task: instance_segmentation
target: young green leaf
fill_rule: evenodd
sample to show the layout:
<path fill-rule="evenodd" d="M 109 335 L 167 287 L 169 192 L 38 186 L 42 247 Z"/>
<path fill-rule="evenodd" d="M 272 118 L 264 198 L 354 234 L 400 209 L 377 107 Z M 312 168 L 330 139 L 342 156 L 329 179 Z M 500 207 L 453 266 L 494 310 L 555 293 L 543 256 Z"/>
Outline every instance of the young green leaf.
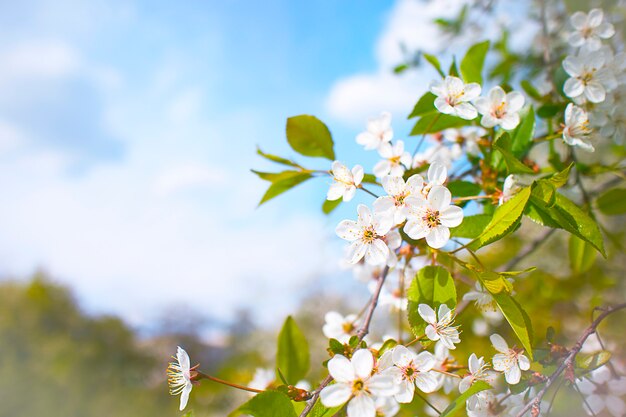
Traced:
<path fill-rule="evenodd" d="M 289 166 L 300 168 L 300 165 L 292 161 L 285 158 L 270 154 L 264 153 L 258 146 L 257 149 L 257 154 L 263 157 L 264 158 L 277 163 Z"/>
<path fill-rule="evenodd" d="M 597 253 L 591 245 L 585 241 L 572 234 L 569 240 L 569 253 L 570 267 L 574 273 L 579 274 L 586 272 L 592 267 L 596 259 Z"/>
<path fill-rule="evenodd" d="M 325 200 L 322 206 L 322 210 L 324 214 L 329 214 L 333 211 L 341 204 L 342 200 L 343 199 L 338 199 L 333 201 L 329 200 Z"/>
<path fill-rule="evenodd" d="M 445 410 L 441 413 L 440 417 L 450 417 L 454 416 L 459 415 L 460 412 L 465 412 L 466 408 L 466 403 L 469 398 L 477 393 L 492 388 L 489 384 L 483 381 L 477 381 L 472 384 L 470 388 L 462 394 L 453 400 Z"/>
<path fill-rule="evenodd" d="M 442 77 L 445 77 L 445 73 L 442 69 L 440 62 L 436 56 L 430 54 L 424 53 L 423 52 L 423 56 L 426 61 L 429 62 Z"/>
<path fill-rule="evenodd" d="M 515 333 L 532 361 L 533 356 L 532 347 L 533 334 L 532 325 L 529 317 L 518 302 L 507 292 L 501 292 L 497 293 L 491 293 L 499 308 Z"/>
<path fill-rule="evenodd" d="M 526 153 L 532 144 L 535 127 L 535 115 L 533 107 L 530 106 L 520 112 L 521 119 L 520 123 L 511 134 L 512 137 L 510 150 L 515 157 L 520 158 Z"/>
<path fill-rule="evenodd" d="M 228 417 L 235 417 L 244 414 L 250 415 L 254 417 L 298 417 L 290 400 L 286 394 L 276 391 L 266 391 L 258 394 L 231 413 L 230 413 Z"/>
<path fill-rule="evenodd" d="M 437 110 L 434 106 L 434 101 L 436 97 L 433 93 L 427 92 L 421 97 L 415 105 L 411 113 L 408 117 L 409 119 L 412 118 L 424 115 L 425 114 L 434 112 Z"/>
<path fill-rule="evenodd" d="M 303 182 L 313 177 L 311 174 L 306 172 L 299 172 L 295 174 L 290 174 L 285 178 L 272 180 L 272 183 L 264 195 L 259 203 L 259 206 L 277 196 L 285 192 Z"/>
<path fill-rule="evenodd" d="M 408 312 L 409 322 L 416 336 L 420 336 L 423 334 L 426 324 L 417 311 L 419 304 L 428 304 L 436 310 L 440 304 L 445 304 L 451 309 L 455 309 L 457 300 L 456 288 L 452 277 L 448 271 L 444 268 L 439 266 L 425 266 L 416 275 L 411 283 L 407 294 L 408 302 Z"/>
<path fill-rule="evenodd" d="M 596 204 L 599 210 L 603 213 L 607 215 L 618 215 L 626 213 L 626 189 L 620 188 L 616 188 L 608 191 L 603 194 L 596 200 Z"/>
<path fill-rule="evenodd" d="M 410 134 L 412 136 L 421 135 L 421 134 L 438 132 L 448 128 L 465 126 L 470 124 L 472 122 L 458 117 L 439 113 L 435 111 L 430 113 L 424 114 L 417 122 L 414 126 Z"/>
<path fill-rule="evenodd" d="M 460 225 L 454 228 L 450 229 L 451 236 L 456 237 L 473 239 L 479 236 L 485 229 L 491 220 L 492 216 L 488 214 L 478 214 L 465 217 Z"/>
<path fill-rule="evenodd" d="M 486 55 L 489 49 L 490 41 L 483 41 L 485 42 L 478 43 L 469 48 L 460 65 L 460 71 L 463 77 L 463 80 L 467 83 L 475 82 L 481 84 L 482 84 L 482 72 Z"/>
<path fill-rule="evenodd" d="M 473 182 L 458 180 L 448 182 L 447 187 L 451 193 L 453 197 L 465 197 L 474 196 L 480 194 L 481 190 L 480 185 Z"/>
<path fill-rule="evenodd" d="M 318 157 L 323 157 L 330 160 L 335 160 L 334 143 L 330 132 L 325 124 L 315 117 L 310 115 L 299 115 L 287 119 L 286 131 L 288 143 L 297 152 L 305 156 Z"/>
<path fill-rule="evenodd" d="M 512 231 L 516 227 L 520 220 L 531 193 L 530 187 L 524 187 L 514 196 L 495 210 L 493 217 L 482 233 L 468 245 L 472 249 L 477 249 L 500 239 Z"/>
<path fill-rule="evenodd" d="M 512 140 L 507 132 L 502 132 L 496 139 L 493 144 L 493 148 L 500 153 L 507 167 L 509 173 L 518 173 L 533 174 L 534 172 L 527 166 L 522 163 L 512 152 Z"/>
<path fill-rule="evenodd" d="M 306 376 L 310 366 L 310 360 L 308 343 L 304 335 L 296 324 L 293 318 L 290 316 L 286 319 L 278 338 L 277 357 L 276 362 L 277 366 L 290 384 L 295 384 Z"/>

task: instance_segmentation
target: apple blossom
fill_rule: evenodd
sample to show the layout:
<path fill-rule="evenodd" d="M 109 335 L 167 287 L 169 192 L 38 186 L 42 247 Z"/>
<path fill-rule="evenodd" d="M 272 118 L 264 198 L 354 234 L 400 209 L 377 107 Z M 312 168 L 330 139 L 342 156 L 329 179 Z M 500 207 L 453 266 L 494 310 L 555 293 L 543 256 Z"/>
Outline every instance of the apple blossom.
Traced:
<path fill-rule="evenodd" d="M 504 372 L 505 376 L 506 382 L 512 385 L 519 383 L 521 376 L 521 370 L 526 370 L 530 369 L 530 360 L 523 354 L 523 350 L 513 348 L 509 348 L 505 340 L 499 334 L 493 334 L 490 338 L 492 344 L 499 353 L 493 356 L 493 369 L 500 372 Z"/>
<path fill-rule="evenodd" d="M 384 369 L 382 372 L 394 376 L 394 382 L 398 387 L 398 391 L 395 395 L 395 399 L 401 403 L 408 403 L 412 401 L 414 396 L 415 387 L 426 393 L 434 392 L 437 389 L 438 383 L 436 376 L 431 371 L 435 363 L 435 357 L 429 352 L 424 351 L 417 354 L 402 345 L 398 345 L 391 351 L 390 358 L 394 366 Z"/>
<path fill-rule="evenodd" d="M 192 387 L 191 374 L 190 359 L 186 351 L 178 345 L 176 356 L 174 361 L 169 364 L 167 371 L 169 389 L 171 395 L 180 395 L 180 412 L 186 407 Z"/>
<path fill-rule="evenodd" d="M 383 143 L 387 143 L 391 141 L 393 137 L 393 130 L 391 127 L 391 114 L 388 112 L 382 112 L 378 118 L 372 118 L 367 121 L 367 130 L 357 135 L 356 140 L 357 143 L 364 146 L 366 150 L 378 149 Z"/>
<path fill-rule="evenodd" d="M 605 67 L 606 59 L 606 55 L 601 51 L 595 51 L 593 52 L 583 52 L 577 56 L 568 56 L 564 59 L 563 64 L 564 69 L 570 77 L 564 84 L 563 89 L 566 96 L 573 98 L 584 98 L 593 103 L 599 103 L 605 100 L 607 88 L 610 89 L 616 87 L 616 81 L 610 69 Z"/>
<path fill-rule="evenodd" d="M 568 35 L 568 42 L 575 47 L 581 47 L 583 46 L 592 51 L 600 49 L 602 39 L 607 39 L 613 36 L 615 32 L 613 25 L 607 22 L 603 21 L 603 11 L 600 9 L 593 9 L 587 14 L 580 11 L 574 13 L 570 18 L 570 22 L 575 30 Z"/>
<path fill-rule="evenodd" d="M 589 120 L 587 112 L 582 108 L 571 103 L 566 107 L 565 114 L 565 126 L 563 130 L 563 139 L 568 145 L 580 147 L 581 149 L 592 152 L 594 151 L 594 147 L 588 142 L 593 132 L 589 125 Z"/>
<path fill-rule="evenodd" d="M 386 263 L 388 258 L 390 249 L 383 239 L 384 235 L 388 233 L 391 227 L 391 223 L 389 219 L 376 213 L 373 215 L 368 207 L 364 205 L 359 205 L 357 209 L 358 215 L 357 221 L 347 220 L 340 222 L 336 229 L 337 235 L 341 238 L 351 242 L 348 253 L 348 261 L 353 264 L 358 262 L 363 256 L 366 262 L 371 264 L 378 265 Z"/>
<path fill-rule="evenodd" d="M 491 128 L 495 126 L 500 126 L 504 129 L 509 130 L 514 129 L 519 124 L 520 120 L 519 112 L 524 104 L 524 97 L 521 93 L 514 91 L 507 93 L 499 86 L 495 86 L 489 92 L 487 97 L 480 97 L 476 100 L 475 105 L 479 113 L 483 115 L 481 121 L 481 125 L 487 128 Z"/>
<path fill-rule="evenodd" d="M 389 195 L 377 198 L 373 205 L 375 210 L 380 213 L 390 216 L 394 225 L 399 224 L 405 221 L 407 208 L 404 202 L 408 196 L 420 193 L 425 182 L 421 176 L 416 174 L 408 178 L 406 183 L 402 177 L 394 176 L 386 176 L 382 178 L 382 185 L 385 191 Z"/>
<path fill-rule="evenodd" d="M 412 158 L 410 154 L 404 150 L 404 141 L 397 141 L 394 145 L 387 143 L 383 143 L 378 149 L 378 153 L 383 159 L 376 164 L 373 169 L 373 172 L 376 177 L 381 178 L 387 175 L 398 176 L 402 176 L 406 168 L 411 166 Z"/>
<path fill-rule="evenodd" d="M 594 370 L 585 378 L 576 383 L 577 386 L 586 398 L 584 410 L 590 415 L 599 415 L 605 408 L 615 417 L 620 417 L 626 415 L 626 404 L 622 398 L 626 393 L 626 377 L 622 376 L 613 376 L 610 369 L 606 366 L 603 366 Z"/>
<path fill-rule="evenodd" d="M 435 107 L 442 113 L 454 115 L 469 120 L 474 119 L 477 115 L 477 109 L 469 102 L 479 96 L 481 91 L 480 84 L 474 83 L 464 84 L 460 78 L 452 76 L 447 76 L 444 80 L 433 81 L 430 86 L 430 91 L 437 96 L 434 102 Z"/>
<path fill-rule="evenodd" d="M 453 326 L 454 320 L 454 311 L 449 309 L 445 303 L 440 305 L 437 313 L 428 304 L 420 304 L 418 307 L 418 314 L 429 324 L 425 329 L 426 336 L 431 340 L 436 341 L 441 341 L 442 344 L 449 349 L 455 349 L 455 344 L 460 342 L 458 326 Z"/>
<path fill-rule="evenodd" d="M 345 317 L 334 311 L 330 311 L 325 314 L 325 323 L 322 330 L 325 337 L 335 339 L 342 343 L 347 343 L 352 336 L 356 334 L 357 326 L 357 316 L 354 314 L 350 314 Z"/>
<path fill-rule="evenodd" d="M 459 391 L 463 393 L 468 390 L 475 381 L 485 381 L 492 384 L 495 377 L 493 372 L 488 369 L 488 364 L 486 364 L 483 357 L 478 358 L 475 353 L 472 353 L 469 358 L 468 363 L 469 374 L 465 375 L 459 384 Z"/>
<path fill-rule="evenodd" d="M 382 373 L 372 373 L 374 366 L 374 357 L 368 349 L 359 349 L 353 353 L 351 360 L 338 354 L 329 360 L 328 365 L 329 372 L 336 382 L 332 385 L 326 386 L 320 393 L 320 400 L 325 407 L 336 407 L 348 403 L 347 410 L 348 417 L 375 417 L 376 413 L 375 398 L 380 397 L 389 397 L 395 395 L 398 389 L 394 384 L 394 380 L 391 375 Z"/>
<path fill-rule="evenodd" d="M 342 198 L 346 202 L 350 201 L 355 195 L 357 187 L 361 184 L 364 174 L 363 168 L 359 165 L 355 165 L 351 171 L 344 165 L 338 161 L 334 161 L 331 169 L 333 178 L 333 182 L 330 187 L 327 194 L 327 200 L 333 201 Z"/>

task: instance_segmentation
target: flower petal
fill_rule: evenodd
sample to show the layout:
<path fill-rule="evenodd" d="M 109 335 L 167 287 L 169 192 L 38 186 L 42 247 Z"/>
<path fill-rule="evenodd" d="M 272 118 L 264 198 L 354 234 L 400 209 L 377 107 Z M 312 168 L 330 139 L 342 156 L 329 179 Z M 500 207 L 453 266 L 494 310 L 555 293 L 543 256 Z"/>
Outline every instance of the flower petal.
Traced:
<path fill-rule="evenodd" d="M 463 211 L 460 207 L 456 206 L 449 206 L 444 209 L 440 211 L 440 216 L 439 218 L 442 225 L 449 228 L 458 226 L 462 223 L 464 216 Z"/>
<path fill-rule="evenodd" d="M 433 324 L 437 322 L 436 314 L 433 308 L 427 304 L 419 304 L 418 308 L 418 312 L 421 317 L 428 323 Z"/>
<path fill-rule="evenodd" d="M 373 399 L 368 395 L 363 394 L 355 397 L 348 403 L 347 412 L 347 417 L 375 417 L 376 413 L 375 405 Z"/>
<path fill-rule="evenodd" d="M 326 386 L 320 393 L 320 399 L 322 403 L 325 407 L 336 407 L 345 404 L 349 399 L 352 393 L 351 388 L 348 384 L 344 383 L 337 383 L 332 385 Z"/>
<path fill-rule="evenodd" d="M 504 339 L 498 334 L 494 334 L 490 336 L 490 340 L 492 344 L 496 350 L 502 353 L 508 353 L 509 349 L 508 345 Z"/>
<path fill-rule="evenodd" d="M 451 194 L 449 190 L 445 187 L 440 185 L 435 185 L 437 186 L 432 187 L 428 195 L 427 199 L 430 204 L 434 210 L 441 211 L 449 206 L 451 201 Z"/>
<path fill-rule="evenodd" d="M 437 227 L 430 229 L 430 233 L 426 235 L 425 239 L 427 243 L 431 248 L 436 249 L 442 248 L 449 241 L 450 235 L 450 231 L 448 227 L 442 226 L 437 226 Z"/>
<path fill-rule="evenodd" d="M 362 379 L 370 378 L 374 363 L 374 359 L 372 353 L 367 349 L 358 349 L 353 355 L 351 360 L 356 376 Z"/>
<path fill-rule="evenodd" d="M 336 381 L 341 382 L 348 383 L 354 381 L 356 377 L 354 368 L 351 362 L 345 356 L 337 354 L 330 359 L 328 363 L 328 369 L 330 374 Z"/>

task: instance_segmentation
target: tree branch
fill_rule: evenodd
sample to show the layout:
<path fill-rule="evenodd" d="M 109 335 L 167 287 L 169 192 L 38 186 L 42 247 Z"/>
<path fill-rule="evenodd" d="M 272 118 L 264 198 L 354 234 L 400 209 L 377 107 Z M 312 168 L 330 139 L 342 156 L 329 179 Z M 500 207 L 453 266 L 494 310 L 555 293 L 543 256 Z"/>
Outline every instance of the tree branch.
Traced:
<path fill-rule="evenodd" d="M 387 265 L 377 280 L 377 285 L 370 301 L 364 321 L 357 333 L 359 343 L 369 332 L 369 328 L 373 315 L 374 311 L 376 308 L 382 287 L 389 271 L 389 267 Z M 333 379 L 332 375 L 328 375 L 313 392 L 310 400 L 308 401 L 306 406 L 301 413 L 299 417 L 306 417 L 311 411 L 318 399 L 320 393 Z"/>
<path fill-rule="evenodd" d="M 532 415 L 535 416 L 539 415 L 541 402 L 542 399 L 550 387 L 558 378 L 564 370 L 571 366 L 573 366 L 576 355 L 580 352 L 584 343 L 588 337 L 595 333 L 598 326 L 606 317 L 615 312 L 626 308 L 626 303 L 623 303 L 616 306 L 602 309 L 603 312 L 599 315 L 585 331 L 571 350 L 566 358 L 556 370 L 546 381 L 544 386 L 537 394 L 534 399 L 530 400 L 516 416 L 517 417 L 523 417 L 525 413 L 532 409 Z"/>
<path fill-rule="evenodd" d="M 543 233 L 540 237 L 533 241 L 521 252 L 507 263 L 505 266 L 505 271 L 509 271 L 515 267 L 518 263 L 538 249 L 540 245 L 546 241 L 557 229 L 549 229 Z"/>

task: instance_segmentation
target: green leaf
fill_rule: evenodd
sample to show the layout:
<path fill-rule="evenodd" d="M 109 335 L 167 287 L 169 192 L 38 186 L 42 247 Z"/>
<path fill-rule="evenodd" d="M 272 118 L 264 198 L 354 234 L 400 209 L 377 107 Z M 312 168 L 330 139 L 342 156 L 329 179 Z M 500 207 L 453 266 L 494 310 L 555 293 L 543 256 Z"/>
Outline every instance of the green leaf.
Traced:
<path fill-rule="evenodd" d="M 285 192 L 303 182 L 313 177 L 309 172 L 297 172 L 297 173 L 286 175 L 285 178 L 281 178 L 273 177 L 272 183 L 264 195 L 259 203 L 259 206 L 277 196 Z"/>
<path fill-rule="evenodd" d="M 474 183 L 467 181 L 457 180 L 448 182 L 447 187 L 451 193 L 453 197 L 465 197 L 474 196 L 479 195 L 482 189 L 479 184 Z"/>
<path fill-rule="evenodd" d="M 408 117 L 409 119 L 429 113 L 435 112 L 437 110 L 434 106 L 434 101 L 436 97 L 433 93 L 427 92 L 421 97 L 415 105 L 411 113 Z"/>
<path fill-rule="evenodd" d="M 488 214 L 475 214 L 477 215 L 468 216 L 464 218 L 462 223 L 458 226 L 450 229 L 451 236 L 456 237 L 473 239 L 479 236 L 485 229 L 491 220 L 492 216 Z"/>
<path fill-rule="evenodd" d="M 563 170 L 554 174 L 548 179 L 555 187 L 559 188 L 567 184 L 567 183 L 571 169 L 575 163 L 571 162 L 570 165 Z"/>
<path fill-rule="evenodd" d="M 300 168 L 300 165 L 292 161 L 285 158 L 270 154 L 264 153 L 258 146 L 257 149 L 257 154 L 263 157 L 264 158 L 277 163 L 289 166 Z"/>
<path fill-rule="evenodd" d="M 576 355 L 575 360 L 576 367 L 583 369 L 587 371 L 591 371 L 600 367 L 604 365 L 609 361 L 611 357 L 611 353 L 608 351 L 602 351 L 591 354 L 580 354 Z"/>
<path fill-rule="evenodd" d="M 489 293 L 493 294 L 497 294 L 503 292 L 511 294 L 513 287 L 510 281 L 504 275 L 497 272 L 489 271 L 484 271 L 482 272 L 475 272 L 475 274 L 483 286 Z"/>
<path fill-rule="evenodd" d="M 334 143 L 330 132 L 325 124 L 315 117 L 310 115 L 299 115 L 287 119 L 286 131 L 288 143 L 297 152 L 305 156 L 318 157 L 323 157 L 330 160 L 335 160 Z"/>
<path fill-rule="evenodd" d="M 512 152 L 512 140 L 507 132 L 501 131 L 502 132 L 496 139 L 493 144 L 493 148 L 499 152 L 504 160 L 509 173 L 519 173 L 532 174 L 534 173 L 532 169 L 522 163 Z"/>
<path fill-rule="evenodd" d="M 514 196 L 495 210 L 493 217 L 482 233 L 469 245 L 470 248 L 477 249 L 500 239 L 509 233 L 513 231 L 519 222 L 529 198 L 531 190 L 529 187 L 524 187 Z"/>
<path fill-rule="evenodd" d="M 439 417 L 449 417 L 454 416 L 459 414 L 459 412 L 464 412 L 466 408 L 466 403 L 469 398 L 477 393 L 492 388 L 489 384 L 483 381 L 477 381 L 472 384 L 470 388 L 462 394 L 453 400 L 450 404 L 442 413 Z"/>
<path fill-rule="evenodd" d="M 277 391 L 265 391 L 258 394 L 242 405 L 236 410 L 229 414 L 229 417 L 235 417 L 243 414 L 247 414 L 256 417 L 297 417 L 290 399 L 287 395 Z"/>
<path fill-rule="evenodd" d="M 518 338 L 531 359 L 533 358 L 532 345 L 533 333 L 530 319 L 519 303 L 507 292 L 500 292 L 498 293 L 491 293 L 496 303 Z"/>
<path fill-rule="evenodd" d="M 306 376 L 310 366 L 310 360 L 308 343 L 304 335 L 296 324 L 293 318 L 288 316 L 280 332 L 278 339 L 277 355 L 276 364 L 289 383 L 294 385 Z"/>
<path fill-rule="evenodd" d="M 475 82 L 482 85 L 482 72 L 487 52 L 489 49 L 490 41 L 483 41 L 485 42 L 478 43 L 469 48 L 460 65 L 460 71 L 466 83 L 470 83 Z"/>
<path fill-rule="evenodd" d="M 322 210 L 324 214 L 329 214 L 333 211 L 341 204 L 342 200 L 341 198 L 333 201 L 329 200 L 325 200 L 322 206 Z"/>
<path fill-rule="evenodd" d="M 548 119 L 554 117 L 565 109 L 561 104 L 548 103 L 541 106 L 537 109 L 537 116 L 543 119 Z"/>
<path fill-rule="evenodd" d="M 448 128 L 465 126 L 470 124 L 472 122 L 458 117 L 439 113 L 436 111 L 434 112 L 425 114 L 417 121 L 410 134 L 412 136 L 421 135 L 421 134 L 438 132 Z"/>
<path fill-rule="evenodd" d="M 405 71 L 409 68 L 409 65 L 405 64 L 400 64 L 393 68 L 393 70 L 395 74 L 399 74 Z"/>
<path fill-rule="evenodd" d="M 303 173 L 303 171 L 288 170 L 276 173 L 260 172 L 262 171 L 250 170 L 262 179 L 273 183 L 276 182 L 292 178 L 297 177 Z"/>
<path fill-rule="evenodd" d="M 594 264 L 597 254 L 593 247 L 587 242 L 572 234 L 569 240 L 569 253 L 570 267 L 575 274 L 580 274 L 589 270 Z"/>
<path fill-rule="evenodd" d="M 603 213 L 607 215 L 618 215 L 626 213 L 626 189 L 620 188 L 616 188 L 608 191 L 601 195 L 596 201 L 597 206 L 599 210 Z"/>
<path fill-rule="evenodd" d="M 190 411 L 184 414 L 182 417 L 194 417 L 195 415 L 193 410 L 191 411 Z"/>
<path fill-rule="evenodd" d="M 522 88 L 526 93 L 528 95 L 534 99 L 536 100 L 540 100 L 543 98 L 537 89 L 527 80 L 522 80 L 520 84 Z"/>
<path fill-rule="evenodd" d="M 373 174 L 364 174 L 364 176 L 362 180 L 362 183 L 379 184 L 379 183 L 376 178 Z"/>
<path fill-rule="evenodd" d="M 453 59 L 451 64 L 449 68 L 449 75 L 457 77 L 460 77 L 459 72 L 456 61 L 456 58 L 453 54 Z"/>
<path fill-rule="evenodd" d="M 457 300 L 456 289 L 453 279 L 449 272 L 445 268 L 438 266 L 425 266 L 416 275 L 412 282 L 407 293 L 408 302 L 408 315 L 410 325 L 416 336 L 420 336 L 423 334 L 426 324 L 419 314 L 417 309 L 420 304 L 427 304 L 436 310 L 440 304 L 445 304 L 451 309 L 455 309 Z"/>
<path fill-rule="evenodd" d="M 340 406 L 331 408 L 327 408 L 318 400 L 315 404 L 311 411 L 310 416 L 313 417 L 331 417 L 335 415 L 344 406 Z"/>
<path fill-rule="evenodd" d="M 442 69 L 440 62 L 436 56 L 430 54 L 424 53 L 423 52 L 423 56 L 425 60 L 431 64 L 442 77 L 445 77 L 445 73 Z"/>
<path fill-rule="evenodd" d="M 522 157 L 525 154 L 532 144 L 535 127 L 535 115 L 532 105 L 520 112 L 521 119 L 520 123 L 511 135 L 512 138 L 510 151 L 518 158 Z"/>

